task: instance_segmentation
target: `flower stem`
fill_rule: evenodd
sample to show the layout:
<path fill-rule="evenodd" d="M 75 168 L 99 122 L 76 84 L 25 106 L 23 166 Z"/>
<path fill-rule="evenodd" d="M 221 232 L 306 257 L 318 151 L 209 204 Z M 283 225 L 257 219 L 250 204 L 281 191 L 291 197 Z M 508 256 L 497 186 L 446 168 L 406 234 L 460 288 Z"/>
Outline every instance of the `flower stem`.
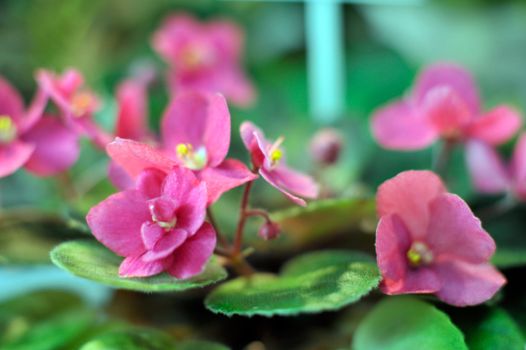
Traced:
<path fill-rule="evenodd" d="M 270 217 L 268 212 L 262 209 L 250 209 L 245 212 L 245 216 L 249 217 L 252 216 L 259 216 L 263 218 L 268 222 L 270 222 L 272 221 Z"/>
<path fill-rule="evenodd" d="M 457 141 L 452 139 L 445 139 L 433 163 L 433 171 L 444 179 L 446 178 L 451 156 L 454 149 L 456 147 Z"/>
<path fill-rule="evenodd" d="M 220 231 L 212 211 L 210 207 L 208 207 L 207 210 L 207 216 L 210 223 L 214 228 L 216 235 L 221 246 L 224 248 L 228 247 L 228 242 L 225 236 Z"/>
<path fill-rule="evenodd" d="M 241 202 L 239 215 L 239 219 L 235 235 L 234 244 L 232 254 L 234 256 L 238 256 L 241 250 L 243 241 L 243 234 L 246 221 L 247 217 L 248 205 L 250 193 L 253 183 L 253 181 L 249 181 L 245 186 Z"/>

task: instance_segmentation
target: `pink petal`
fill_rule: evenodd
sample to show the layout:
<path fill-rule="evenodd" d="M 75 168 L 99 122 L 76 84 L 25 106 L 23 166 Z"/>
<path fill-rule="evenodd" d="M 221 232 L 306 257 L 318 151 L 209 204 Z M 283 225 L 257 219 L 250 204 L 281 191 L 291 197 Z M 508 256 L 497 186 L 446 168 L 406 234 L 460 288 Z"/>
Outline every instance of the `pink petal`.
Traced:
<path fill-rule="evenodd" d="M 200 34 L 201 31 L 200 24 L 191 17 L 185 14 L 174 14 L 176 15 L 171 15 L 164 20 L 161 26 L 154 34 L 152 41 L 152 46 L 168 63 L 172 64 L 178 60 L 182 49 L 190 42 L 194 41 Z"/>
<path fill-rule="evenodd" d="M 466 143 L 466 158 L 468 169 L 474 185 L 477 190 L 483 193 L 502 193 L 511 187 L 511 177 L 503 161 L 497 152 L 490 146 L 481 142 L 473 140 Z"/>
<path fill-rule="evenodd" d="M 153 168 L 147 168 L 139 174 L 136 180 L 136 189 L 142 193 L 146 198 L 150 199 L 155 198 L 160 196 L 162 191 L 162 185 L 167 174 L 160 170 Z"/>
<path fill-rule="evenodd" d="M 412 243 L 410 234 L 404 224 L 397 215 L 388 215 L 381 218 L 376 233 L 376 248 L 378 265 L 383 278 L 380 288 L 385 293 L 391 295 L 413 293 L 433 293 L 440 289 L 441 283 L 438 277 L 431 268 L 424 266 L 417 268 L 413 268 L 408 265 L 407 258 L 407 253 Z"/>
<path fill-rule="evenodd" d="M 120 84 L 117 89 L 117 94 L 118 112 L 116 128 L 116 136 L 133 140 L 142 141 L 148 138 L 150 133 L 147 123 L 148 119 L 147 88 L 145 82 L 135 79 L 129 79 Z"/>
<path fill-rule="evenodd" d="M 274 179 L 276 179 L 279 184 L 294 194 L 305 198 L 309 198 L 313 199 L 317 197 L 319 192 L 319 188 L 317 184 L 312 177 L 302 173 L 294 170 L 288 167 L 284 165 L 280 165 L 271 171 L 274 175 Z"/>
<path fill-rule="evenodd" d="M 239 161 L 234 159 L 227 159 L 218 166 L 213 168 L 206 168 L 197 174 L 199 178 L 206 183 L 206 185 L 208 196 L 208 205 L 213 203 L 224 193 L 247 182 L 255 180 L 258 176 L 250 171 L 246 166 L 246 165 Z"/>
<path fill-rule="evenodd" d="M 19 128 L 21 133 L 25 132 L 32 128 L 42 117 L 44 113 L 45 108 L 48 102 L 48 96 L 43 90 L 39 88 L 36 93 L 30 105 L 27 110 Z"/>
<path fill-rule="evenodd" d="M 260 142 L 264 139 L 264 135 L 262 131 L 251 122 L 243 122 L 240 127 L 240 134 L 243 142 L 248 151 L 250 152 L 253 163 L 258 167 L 260 167 L 264 161 L 265 155 L 261 149 L 258 142 L 258 137 Z M 256 134 L 258 136 L 256 139 Z"/>
<path fill-rule="evenodd" d="M 36 74 L 36 80 L 40 89 L 46 93 L 61 110 L 66 111 L 71 111 L 69 99 L 77 89 L 83 85 L 83 77 L 78 71 L 71 69 L 64 72 L 63 76 L 58 76 L 53 72 L 46 70 L 39 70 Z"/>
<path fill-rule="evenodd" d="M 124 277 L 147 277 L 159 274 L 164 270 L 164 265 L 162 261 L 157 261 L 147 262 L 143 260 L 141 256 L 137 257 L 126 257 L 121 264 L 119 268 L 119 276 Z"/>
<path fill-rule="evenodd" d="M 50 176 L 64 171 L 71 167 L 79 157 L 80 149 L 77 135 L 65 126 L 62 121 L 58 118 L 46 116 L 41 119 L 27 132 L 21 138 L 27 142 L 35 145 L 35 149 L 25 166 L 27 170 L 39 176 Z"/>
<path fill-rule="evenodd" d="M 229 101 L 240 107 L 247 107 L 253 104 L 256 98 L 256 94 L 252 84 L 238 66 L 232 66 L 234 67 L 220 69 L 217 74 L 216 82 L 219 87 L 216 91 L 219 91 L 227 97 Z"/>
<path fill-rule="evenodd" d="M 242 50 L 244 38 L 243 31 L 235 23 L 228 21 L 223 20 L 219 21 L 208 22 L 205 26 L 207 35 L 212 43 L 215 47 L 217 52 L 221 54 L 222 58 L 222 61 L 233 62 L 238 61 Z"/>
<path fill-rule="evenodd" d="M 154 248 L 156 244 L 165 233 L 165 230 L 156 223 L 152 222 L 144 222 L 141 227 L 141 238 L 146 250 L 150 250 Z"/>
<path fill-rule="evenodd" d="M 379 144 L 388 149 L 412 150 L 424 148 L 432 144 L 438 138 L 437 133 L 427 119 L 406 101 L 398 101 L 376 111 L 373 117 L 371 125 L 373 135 Z"/>
<path fill-rule="evenodd" d="M 168 232 L 165 232 L 155 244 L 153 248 L 147 251 L 142 257 L 143 261 L 149 261 L 147 262 L 159 260 L 167 257 L 179 247 L 184 243 L 187 238 L 187 231 L 179 229 L 175 229 Z"/>
<path fill-rule="evenodd" d="M 177 162 L 165 156 L 158 150 L 147 144 L 125 139 L 117 138 L 106 146 L 107 154 L 130 175 L 134 178 L 143 170 L 147 168 L 155 168 L 168 173 L 173 167 L 177 165 Z"/>
<path fill-rule="evenodd" d="M 123 256 L 140 256 L 145 250 L 141 237 L 141 228 L 143 223 L 151 220 L 151 217 L 146 200 L 140 192 L 135 190 L 129 190 L 112 195 L 91 209 L 86 218 L 89 226 L 94 236 L 102 243 L 117 254 Z"/>
<path fill-rule="evenodd" d="M 386 181 L 379 187 L 377 194 L 377 211 L 380 218 L 386 215 L 393 214 L 397 214 L 405 224 L 412 237 L 417 238 L 424 238 L 427 231 L 429 219 L 429 204 L 440 194 L 447 192 L 441 180 L 437 175 L 430 171 L 419 171 L 411 170 L 402 172 L 393 178 Z"/>
<path fill-rule="evenodd" d="M 108 168 L 108 177 L 110 181 L 119 191 L 123 191 L 129 189 L 133 189 L 135 186 L 135 181 L 123 168 L 113 161 L 110 161 Z"/>
<path fill-rule="evenodd" d="M 94 120 L 92 120 L 90 115 L 86 115 L 86 116 L 78 118 L 73 119 L 73 123 L 75 124 L 75 129 L 79 129 L 80 133 L 86 135 L 98 148 L 104 149 L 112 140 L 112 136 L 105 131 L 96 124 Z"/>
<path fill-rule="evenodd" d="M 455 91 L 448 87 L 438 87 L 431 90 L 427 93 L 425 98 L 422 102 L 422 108 L 428 119 L 433 125 L 436 130 L 446 137 L 457 137 L 465 126 L 471 121 L 474 116 L 469 110 L 465 103 Z"/>
<path fill-rule="evenodd" d="M 0 178 L 10 175 L 23 166 L 27 162 L 34 150 L 34 145 L 19 141 L 16 140 L 8 144 L 0 144 Z"/>
<path fill-rule="evenodd" d="M 474 115 L 478 114 L 480 106 L 479 98 L 477 88 L 471 74 L 459 66 L 447 63 L 438 63 L 429 66 L 420 74 L 415 84 L 413 91 L 413 95 L 418 103 L 422 102 L 430 91 L 438 87 L 448 87 L 456 93 L 466 106 L 469 112 Z"/>
<path fill-rule="evenodd" d="M 216 234 L 211 224 L 205 222 L 195 235 L 188 239 L 184 244 L 174 251 L 173 256 L 173 261 L 170 267 L 167 268 L 169 274 L 176 277 L 176 278 L 183 279 L 189 278 L 202 272 L 207 262 L 211 256 L 215 248 L 216 242 Z"/>
<path fill-rule="evenodd" d="M 281 181 L 282 181 L 281 176 L 274 171 L 269 171 L 262 167 L 259 172 L 262 177 L 272 186 L 279 190 L 281 192 L 290 200 L 296 204 L 301 206 L 305 206 L 307 205 L 306 201 L 299 197 L 292 194 L 288 190 Z"/>
<path fill-rule="evenodd" d="M 468 206 L 459 196 L 448 193 L 444 193 L 435 198 L 430 204 L 430 213 L 428 233 L 426 240 L 434 254 L 434 259 L 438 261 L 446 259 L 462 260 L 471 263 L 480 263 L 487 262 L 494 253 L 496 248 L 495 243 L 489 234 L 482 228 L 480 220 L 474 215 Z"/>
<path fill-rule="evenodd" d="M 17 126 L 21 123 L 22 118 L 24 114 L 24 106 L 22 98 L 16 89 L 6 80 L 0 76 L 0 116 L 5 115 L 9 116 Z"/>
<path fill-rule="evenodd" d="M 164 146 L 167 150 L 174 150 L 177 145 L 181 143 L 189 143 L 196 149 L 203 145 L 206 149 L 208 158 L 208 166 L 216 166 L 222 162 L 226 156 L 230 143 L 230 114 L 225 100 L 222 95 L 213 93 L 205 93 L 189 92 L 178 95 L 168 108 L 163 118 L 161 127 Z"/>
<path fill-rule="evenodd" d="M 207 196 L 206 184 L 196 178 L 192 171 L 182 167 L 175 167 L 168 175 L 164 183 L 162 192 L 165 197 L 170 198 L 178 203 L 179 207 L 176 211 L 177 217 L 177 228 L 186 230 L 190 236 L 195 234 L 204 221 L 206 216 Z"/>
<path fill-rule="evenodd" d="M 476 305 L 484 302 L 490 299 L 506 282 L 505 277 L 497 270 L 492 266 L 488 264 L 471 264 L 459 261 L 448 261 L 435 266 L 434 269 L 439 275 L 443 283 L 442 288 L 436 293 L 439 299 L 449 304 L 456 306 L 463 306 Z"/>
<path fill-rule="evenodd" d="M 507 106 L 499 106 L 482 116 L 474 120 L 467 131 L 469 137 L 472 137 L 483 141 L 492 145 L 499 145 L 509 140 L 520 128 L 522 124 L 522 119 L 520 114 L 515 110 Z"/>
<path fill-rule="evenodd" d="M 526 133 L 522 133 L 515 146 L 511 162 L 511 172 L 516 192 L 522 198 L 526 198 Z"/>

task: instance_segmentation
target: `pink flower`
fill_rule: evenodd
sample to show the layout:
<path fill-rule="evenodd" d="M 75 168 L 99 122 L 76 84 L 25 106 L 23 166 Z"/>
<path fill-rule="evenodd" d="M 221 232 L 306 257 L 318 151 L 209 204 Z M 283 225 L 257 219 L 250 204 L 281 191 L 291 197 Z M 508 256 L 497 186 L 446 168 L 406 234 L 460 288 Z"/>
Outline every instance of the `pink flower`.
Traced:
<path fill-rule="evenodd" d="M 79 71 L 72 69 L 68 69 L 61 76 L 46 70 L 41 70 L 37 72 L 37 81 L 40 87 L 51 99 L 58 107 L 65 119 L 66 124 L 74 131 L 81 135 L 85 135 L 93 141 L 98 147 L 103 147 L 112 139 L 109 135 L 97 126 L 92 117 L 94 112 L 99 108 L 99 101 L 95 95 L 84 87 L 84 79 Z"/>
<path fill-rule="evenodd" d="M 276 142 L 272 143 L 266 139 L 262 131 L 253 124 L 249 122 L 245 122 L 240 126 L 240 131 L 242 139 L 251 156 L 252 163 L 262 177 L 271 185 L 283 193 L 288 198 L 298 205 L 306 206 L 306 202 L 300 197 L 311 198 L 316 198 L 318 194 L 318 186 L 311 177 L 291 169 L 285 163 L 284 151 L 281 147 L 284 138 L 279 138 Z"/>
<path fill-rule="evenodd" d="M 375 138 L 383 147 L 391 149 L 409 150 L 425 148 L 440 138 L 456 141 L 464 141 L 470 139 L 477 139 L 493 145 L 501 144 L 510 138 L 520 128 L 522 121 L 520 115 L 510 107 L 501 105 L 483 114 L 481 110 L 477 89 L 470 74 L 458 66 L 451 64 L 439 63 L 429 67 L 420 74 L 410 95 L 403 99 L 390 104 L 375 112 L 372 121 L 372 131 Z"/>
<path fill-rule="evenodd" d="M 457 306 L 475 305 L 490 299 L 507 281 L 488 261 L 496 249 L 493 239 L 481 226 L 479 219 L 475 217 L 468 206 L 460 197 L 447 192 L 439 177 L 430 171 L 406 171 L 380 185 L 377 196 L 377 208 L 380 219 L 376 234 L 376 244 L 377 262 L 383 278 L 381 288 L 386 294 L 433 293 L 444 302 Z"/>
<path fill-rule="evenodd" d="M 111 196 L 91 209 L 87 216 L 87 223 L 98 240 L 118 255 L 125 257 L 119 268 L 119 275 L 125 277 L 147 277 L 166 271 L 171 275 L 183 279 L 191 277 L 202 272 L 206 263 L 212 254 L 216 243 L 216 235 L 212 226 L 205 221 L 207 196 L 205 184 L 197 179 L 191 171 L 176 166 L 168 175 L 156 169 L 146 169 L 137 176 L 136 188 L 124 191 Z"/>
<path fill-rule="evenodd" d="M 469 171 L 476 189 L 483 193 L 494 194 L 508 192 L 521 200 L 526 200 L 526 135 L 524 132 L 520 137 L 515 147 L 510 163 L 506 164 L 502 158 L 493 147 L 478 141 L 472 141 L 467 144 L 467 162 Z"/>
<path fill-rule="evenodd" d="M 175 14 L 166 18 L 161 27 L 153 36 L 152 44 L 154 48 L 170 66 L 169 83 L 171 90 L 177 93 L 190 90 L 217 92 L 224 94 L 229 100 L 238 105 L 243 106 L 251 105 L 255 97 L 253 86 L 247 79 L 241 68 L 240 63 L 244 40 L 242 30 L 233 23 L 228 21 L 213 21 L 206 23 L 200 23 L 190 16 L 182 14 Z"/>
<path fill-rule="evenodd" d="M 30 107 L 25 111 L 21 96 L 7 81 L 0 77 L 0 177 L 8 176 L 23 166 L 32 173 L 39 176 L 50 176 L 65 170 L 71 166 L 77 159 L 79 154 L 79 149 L 77 137 L 65 127 L 59 118 L 48 116 L 43 116 L 44 107 L 47 102 L 47 97 L 42 91 L 38 91 Z"/>
<path fill-rule="evenodd" d="M 219 94 L 196 92 L 187 92 L 177 96 L 167 109 L 162 121 L 162 148 L 158 149 L 147 144 L 118 138 L 107 146 L 107 151 L 111 158 L 119 165 L 134 179 L 145 168 L 153 167 L 168 173 L 175 166 L 181 166 L 193 170 L 198 178 L 206 183 L 209 204 L 215 202 L 224 192 L 253 180 L 257 177 L 240 161 L 233 159 L 225 159 L 230 145 L 230 116 L 225 99 Z"/>

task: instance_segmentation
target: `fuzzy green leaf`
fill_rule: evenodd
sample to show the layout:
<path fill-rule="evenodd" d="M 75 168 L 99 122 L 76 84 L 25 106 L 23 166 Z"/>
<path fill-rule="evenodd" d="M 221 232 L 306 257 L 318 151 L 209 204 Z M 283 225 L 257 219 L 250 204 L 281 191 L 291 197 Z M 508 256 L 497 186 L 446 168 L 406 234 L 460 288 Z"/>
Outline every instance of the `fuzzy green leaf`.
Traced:
<path fill-rule="evenodd" d="M 314 313 L 329 310 L 335 310 L 356 301 L 368 293 L 378 285 L 380 278 L 378 270 L 373 260 L 365 254 L 347 251 L 325 251 L 310 253 L 296 258 L 286 264 L 278 276 L 270 274 L 256 274 L 250 277 L 237 278 L 218 287 L 206 298 L 205 303 L 208 309 L 214 312 L 230 315 L 238 314 L 247 316 L 258 315 L 268 316 L 279 315 L 293 315 L 301 313 Z"/>
<path fill-rule="evenodd" d="M 469 322 L 473 326 L 466 333 L 467 342 L 471 350 L 523 350 L 525 346 L 525 339 L 518 326 L 512 318 L 503 309 L 492 309 L 478 322 Z"/>
<path fill-rule="evenodd" d="M 104 333 L 92 339 L 83 345 L 79 350 L 117 350 L 121 349 L 134 350 L 150 349 L 151 350 L 168 350 L 177 349 L 174 345 L 174 340 L 166 334 L 159 331 L 147 329 L 128 329 L 124 330 L 117 330 Z"/>
<path fill-rule="evenodd" d="M 180 280 L 166 274 L 162 274 L 146 278 L 121 278 L 118 274 L 118 269 L 122 259 L 97 242 L 88 240 L 80 240 L 63 243 L 51 251 L 51 259 L 53 263 L 62 268 L 77 276 L 92 280 L 116 288 L 127 289 L 146 292 L 164 292 L 181 291 L 194 288 L 202 287 L 225 279 L 227 276 L 225 269 L 216 263 L 215 259 L 211 259 L 204 271 L 200 275 L 184 280 Z"/>
<path fill-rule="evenodd" d="M 386 299 L 378 304 L 365 318 L 358 327 L 353 337 L 353 350 L 445 350 L 467 350 L 462 333 L 451 321 L 448 316 L 431 305 L 413 298 L 404 297 Z"/>

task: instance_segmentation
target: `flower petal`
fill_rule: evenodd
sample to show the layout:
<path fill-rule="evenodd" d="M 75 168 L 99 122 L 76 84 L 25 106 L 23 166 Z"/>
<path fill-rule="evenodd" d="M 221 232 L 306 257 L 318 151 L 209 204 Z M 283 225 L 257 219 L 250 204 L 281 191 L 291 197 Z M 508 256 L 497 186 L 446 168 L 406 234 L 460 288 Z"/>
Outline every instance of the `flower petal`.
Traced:
<path fill-rule="evenodd" d="M 216 166 L 224 160 L 228 151 L 230 143 L 230 114 L 225 100 L 222 95 L 215 93 L 193 92 L 187 92 L 178 95 L 168 108 L 163 117 L 161 129 L 164 146 L 166 150 L 174 150 L 177 145 L 183 143 L 189 143 L 196 149 L 202 146 L 206 147 L 208 160 L 208 166 Z"/>
<path fill-rule="evenodd" d="M 201 30 L 198 22 L 191 17 L 185 14 L 174 14 L 176 15 L 171 15 L 164 20 L 161 26 L 154 34 L 152 41 L 152 45 L 159 55 L 170 64 L 174 64 L 178 60 L 181 53 L 187 43 L 195 39 L 199 34 Z"/>
<path fill-rule="evenodd" d="M 471 264 L 459 261 L 446 261 L 434 267 L 434 269 L 439 275 L 443 283 L 442 287 L 436 294 L 438 298 L 447 303 L 456 306 L 463 306 L 476 305 L 484 302 L 490 299 L 506 282 L 505 277 L 497 270 L 492 266 L 488 264 Z"/>
<path fill-rule="evenodd" d="M 135 182 L 133 178 L 119 165 L 115 161 L 110 161 L 108 168 L 108 177 L 110 181 L 119 191 L 123 191 L 129 189 L 133 189 L 135 186 Z"/>
<path fill-rule="evenodd" d="M 417 103 L 421 103 L 425 99 L 427 94 L 432 90 L 438 87 L 448 87 L 454 91 L 460 98 L 466 106 L 470 113 L 474 115 L 479 113 L 480 104 L 477 87 L 470 73 L 465 70 L 461 67 L 450 63 L 437 63 L 427 67 L 418 77 L 413 90 L 413 95 Z"/>
<path fill-rule="evenodd" d="M 206 185 L 208 196 L 208 205 L 213 203 L 224 193 L 247 182 L 255 180 L 258 176 L 250 171 L 246 166 L 246 165 L 239 161 L 234 159 L 227 159 L 215 168 L 206 168 L 197 174 L 199 178 L 206 183 Z"/>
<path fill-rule="evenodd" d="M 201 273 L 212 254 L 216 244 L 216 234 L 211 224 L 205 222 L 195 235 L 185 241 L 186 242 L 173 252 L 173 262 L 167 269 L 168 273 L 177 278 L 185 279 Z"/>
<path fill-rule="evenodd" d="M 256 98 L 256 93 L 254 87 L 245 75 L 243 71 L 236 66 L 222 68 L 216 73 L 216 85 L 221 88 L 217 89 L 228 98 L 228 100 L 240 107 L 247 107 L 253 104 Z"/>
<path fill-rule="evenodd" d="M 121 264 L 119 268 L 119 276 L 124 277 L 147 277 L 159 274 L 164 270 L 164 266 L 163 261 L 157 260 L 158 261 L 147 262 L 142 259 L 142 255 L 138 257 L 126 257 Z"/>
<path fill-rule="evenodd" d="M 123 256 L 140 256 L 145 250 L 141 237 L 141 227 L 144 222 L 150 221 L 151 217 L 145 198 L 139 191 L 133 190 L 129 190 L 112 195 L 91 209 L 86 217 L 89 227 L 96 238 L 102 243 L 117 254 Z"/>
<path fill-rule="evenodd" d="M 306 206 L 307 204 L 305 200 L 296 196 L 289 192 L 287 188 L 283 185 L 281 176 L 274 171 L 269 171 L 262 167 L 259 172 L 260 174 L 269 184 L 277 189 L 281 192 L 290 200 L 296 204 L 302 206 Z"/>
<path fill-rule="evenodd" d="M 231 22 L 222 20 L 216 20 L 205 24 L 207 34 L 210 40 L 217 50 L 221 55 L 221 61 L 234 62 L 239 59 L 243 45 L 244 38 L 243 31 L 238 26 Z"/>
<path fill-rule="evenodd" d="M 22 98 L 16 89 L 5 79 L 0 76 L 0 116 L 5 115 L 9 116 L 17 126 L 21 123 L 24 113 L 24 106 Z"/>
<path fill-rule="evenodd" d="M 429 121 L 439 133 L 447 137 L 451 136 L 455 137 L 461 133 L 464 127 L 470 123 L 475 116 L 469 111 L 468 107 L 455 91 L 448 87 L 436 87 L 428 92 L 425 98 L 422 102 L 422 109 Z"/>
<path fill-rule="evenodd" d="M 182 167 L 175 167 L 166 177 L 162 190 L 163 196 L 173 200 L 180 206 L 176 209 L 177 221 L 177 228 L 186 230 L 190 236 L 194 235 L 196 231 L 200 228 L 203 223 L 206 216 L 207 196 L 206 184 L 196 178 L 192 171 Z"/>
<path fill-rule="evenodd" d="M 516 144 L 513 154 L 510 167 L 513 180 L 517 194 L 522 198 L 526 198 L 526 133 L 522 133 L 520 137 Z"/>
<path fill-rule="evenodd" d="M 438 138 L 437 133 L 427 119 L 406 101 L 398 101 L 376 111 L 373 116 L 371 124 L 373 136 L 379 144 L 388 149 L 411 150 L 424 148 L 432 144 Z"/>
<path fill-rule="evenodd" d="M 263 132 L 257 127 L 253 123 L 245 121 L 241 124 L 240 129 L 240 134 L 243 142 L 246 148 L 250 153 L 252 162 L 258 167 L 262 165 L 266 156 L 266 146 L 262 149 L 260 148 L 260 144 L 263 140 L 267 143 L 269 142 L 265 140 Z"/>
<path fill-rule="evenodd" d="M 51 176 L 66 170 L 72 166 L 79 157 L 80 149 L 78 141 L 78 136 L 64 125 L 62 121 L 58 118 L 46 116 L 41 119 L 27 132 L 21 138 L 27 142 L 35 145 L 35 150 L 25 165 L 27 170 L 39 176 Z"/>
<path fill-rule="evenodd" d="M 386 215 L 393 214 L 397 214 L 404 223 L 413 238 L 421 238 L 425 237 L 427 231 L 429 219 L 429 204 L 440 194 L 444 193 L 446 190 L 441 180 L 437 175 L 430 171 L 416 171 L 412 170 L 402 172 L 393 178 L 386 181 L 379 187 L 377 194 L 377 211 L 380 218 Z"/>
<path fill-rule="evenodd" d="M 150 132 L 147 124 L 148 118 L 147 91 L 147 82 L 140 79 L 130 79 L 121 83 L 117 88 L 117 97 L 118 111 L 116 127 L 116 136 L 123 138 L 131 139 L 139 141 L 143 141 L 149 137 Z"/>
<path fill-rule="evenodd" d="M 490 146 L 479 141 L 471 140 L 466 145 L 466 156 L 467 166 L 475 188 L 482 193 L 500 193 L 504 192 L 511 187 L 511 175 L 506 168 L 506 166 L 497 152 Z"/>
<path fill-rule="evenodd" d="M 401 219 L 396 215 L 386 215 L 380 218 L 376 232 L 376 240 L 375 245 L 376 249 L 377 263 L 382 276 L 386 280 L 394 282 L 398 282 L 404 278 L 408 265 L 406 254 L 412 243 L 411 236 Z"/>
<path fill-rule="evenodd" d="M 469 137 L 478 139 L 492 145 L 499 145 L 509 140 L 520 128 L 522 124 L 522 119 L 520 114 L 515 110 L 507 106 L 498 106 L 482 116 L 474 120 L 467 131 Z"/>
<path fill-rule="evenodd" d="M 154 248 L 156 243 L 158 242 L 165 232 L 163 228 L 162 228 L 157 224 L 153 222 L 144 222 L 141 227 L 141 238 L 144 245 L 147 250 L 150 250 Z"/>
<path fill-rule="evenodd" d="M 440 195 L 430 203 L 430 213 L 428 233 L 426 240 L 435 256 L 434 259 L 438 261 L 446 259 L 462 260 L 471 263 L 482 263 L 487 262 L 494 253 L 496 248 L 495 243 L 489 234 L 482 228 L 480 220 L 474 215 L 469 207 L 459 196 L 449 193 L 445 193 Z"/>
<path fill-rule="evenodd" d="M 179 229 L 175 229 L 168 232 L 163 232 L 163 234 L 154 245 L 152 249 L 148 250 L 142 257 L 143 260 L 149 262 L 159 260 L 167 257 L 179 247 L 184 243 L 187 238 L 187 231 Z"/>
<path fill-rule="evenodd" d="M 158 197 L 161 195 L 163 182 L 166 177 L 166 173 L 160 170 L 153 168 L 147 168 L 139 174 L 136 180 L 136 189 L 142 193 L 146 198 L 150 199 Z"/>
<path fill-rule="evenodd" d="M 117 138 L 106 146 L 107 153 L 110 157 L 127 172 L 130 176 L 134 178 L 143 170 L 147 168 L 156 168 L 164 172 L 168 172 L 179 163 L 167 157 L 158 150 L 147 144 L 125 139 Z"/>
<path fill-rule="evenodd" d="M 14 141 L 5 145 L 0 144 L 0 178 L 10 175 L 23 166 L 27 162 L 34 150 L 34 145 L 19 141 Z"/>

